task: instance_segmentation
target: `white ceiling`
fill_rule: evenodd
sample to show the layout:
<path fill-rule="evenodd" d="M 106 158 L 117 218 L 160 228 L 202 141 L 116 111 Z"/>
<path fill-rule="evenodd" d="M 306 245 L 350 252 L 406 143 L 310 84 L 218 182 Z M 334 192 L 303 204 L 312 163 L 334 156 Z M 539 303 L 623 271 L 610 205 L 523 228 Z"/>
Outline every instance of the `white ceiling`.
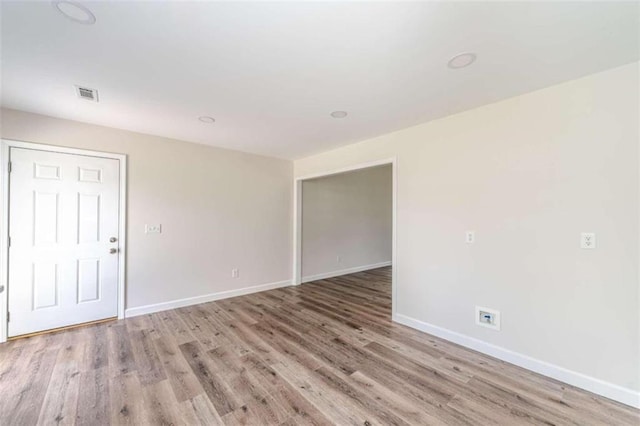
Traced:
<path fill-rule="evenodd" d="M 593 2 L 451 2 L 447 3 L 349 2 L 85 2 L 97 19 L 95 25 L 76 24 L 58 13 L 49 2 L 2 2 L 2 105 L 6 107 L 227 148 L 286 158 L 298 158 L 578 77 L 639 60 L 639 3 Z M 454 54 L 467 51 L 476 52 L 479 60 L 467 69 L 451 70 L 445 65 Z M 99 104 L 77 98 L 73 84 L 99 89 Z M 349 111 L 346 119 L 330 118 L 331 111 Z M 205 114 L 216 118 L 215 124 L 204 124 L 197 119 Z"/>

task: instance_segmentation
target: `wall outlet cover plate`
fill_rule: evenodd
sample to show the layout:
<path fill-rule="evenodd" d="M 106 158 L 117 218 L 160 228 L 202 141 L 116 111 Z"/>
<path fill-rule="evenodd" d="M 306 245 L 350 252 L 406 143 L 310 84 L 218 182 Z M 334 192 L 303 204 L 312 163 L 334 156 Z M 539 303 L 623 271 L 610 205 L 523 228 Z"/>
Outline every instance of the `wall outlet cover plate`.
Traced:
<path fill-rule="evenodd" d="M 500 312 L 494 309 L 477 306 L 475 308 L 475 319 L 476 325 L 492 329 L 496 331 L 500 331 L 501 327 L 501 323 Z"/>

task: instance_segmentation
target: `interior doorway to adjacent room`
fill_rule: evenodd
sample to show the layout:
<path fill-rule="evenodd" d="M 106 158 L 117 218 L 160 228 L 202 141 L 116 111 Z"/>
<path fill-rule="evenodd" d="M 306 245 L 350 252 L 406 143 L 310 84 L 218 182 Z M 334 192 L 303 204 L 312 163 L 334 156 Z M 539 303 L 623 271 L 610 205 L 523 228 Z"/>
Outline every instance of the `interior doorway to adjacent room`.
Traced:
<path fill-rule="evenodd" d="M 386 294 L 393 300 L 395 286 L 393 266 L 395 257 L 395 160 L 389 160 L 331 172 L 296 179 L 296 252 L 294 273 L 298 284 L 325 280 L 326 285 L 355 285 L 376 295 Z"/>

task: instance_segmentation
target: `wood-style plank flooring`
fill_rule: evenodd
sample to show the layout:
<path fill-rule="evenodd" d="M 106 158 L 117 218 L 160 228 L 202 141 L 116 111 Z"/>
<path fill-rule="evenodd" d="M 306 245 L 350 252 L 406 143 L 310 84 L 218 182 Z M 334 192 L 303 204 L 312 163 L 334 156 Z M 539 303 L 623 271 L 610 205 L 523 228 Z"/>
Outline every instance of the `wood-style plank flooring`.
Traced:
<path fill-rule="evenodd" d="M 163 424 L 338 425 L 519 424 L 640 424 L 639 411 L 394 323 L 390 319 L 390 267 L 332 279 L 71 330 L 13 341 L 0 346 L 0 425 L 67 424 L 159 425 Z"/>

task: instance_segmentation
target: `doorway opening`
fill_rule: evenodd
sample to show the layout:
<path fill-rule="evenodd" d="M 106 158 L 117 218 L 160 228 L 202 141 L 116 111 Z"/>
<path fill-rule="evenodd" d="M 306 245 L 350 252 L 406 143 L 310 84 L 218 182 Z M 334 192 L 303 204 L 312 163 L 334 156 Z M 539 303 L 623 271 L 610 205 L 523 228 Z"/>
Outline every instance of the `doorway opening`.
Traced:
<path fill-rule="evenodd" d="M 327 289 L 346 290 L 351 286 L 356 300 L 371 296 L 383 305 L 390 299 L 391 317 L 395 317 L 396 267 L 396 176 L 395 158 L 376 162 L 357 165 L 342 169 L 302 177 L 295 180 L 294 251 L 294 284 L 312 283 L 325 284 Z"/>

